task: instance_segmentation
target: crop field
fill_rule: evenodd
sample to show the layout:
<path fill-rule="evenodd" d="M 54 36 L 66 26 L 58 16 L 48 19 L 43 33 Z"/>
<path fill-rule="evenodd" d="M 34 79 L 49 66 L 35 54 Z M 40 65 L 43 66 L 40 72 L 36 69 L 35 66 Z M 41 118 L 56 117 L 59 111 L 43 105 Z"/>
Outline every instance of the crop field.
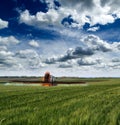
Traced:
<path fill-rule="evenodd" d="M 16 86 L 0 84 L 0 125 L 120 125 L 120 79 L 104 79 L 95 81 L 88 79 L 90 80 L 85 80 L 87 81 L 86 86 L 79 85 L 67 86 L 59 86 L 51 87 L 31 86 Z"/>

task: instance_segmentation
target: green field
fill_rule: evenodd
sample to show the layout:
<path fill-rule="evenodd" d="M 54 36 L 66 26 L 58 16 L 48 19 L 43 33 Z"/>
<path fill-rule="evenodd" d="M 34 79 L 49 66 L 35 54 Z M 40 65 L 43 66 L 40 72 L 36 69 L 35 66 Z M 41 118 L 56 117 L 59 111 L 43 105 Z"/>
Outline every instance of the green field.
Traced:
<path fill-rule="evenodd" d="M 86 86 L 77 85 L 71 86 L 59 86 L 51 87 L 29 86 L 6 86 L 2 84 L 0 86 L 0 125 L 120 125 L 120 79 L 108 79 L 102 80 L 98 82 L 96 81 L 92 82 L 93 79 L 88 81 Z"/>

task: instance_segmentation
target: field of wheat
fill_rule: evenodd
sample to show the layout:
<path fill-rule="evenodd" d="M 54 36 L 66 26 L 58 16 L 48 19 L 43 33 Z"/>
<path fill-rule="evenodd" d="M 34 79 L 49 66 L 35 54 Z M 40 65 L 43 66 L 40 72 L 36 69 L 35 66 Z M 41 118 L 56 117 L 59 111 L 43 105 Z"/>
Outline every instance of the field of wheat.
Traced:
<path fill-rule="evenodd" d="M 87 85 L 87 86 L 76 85 L 72 86 L 59 86 L 52 87 L 30 86 L 11 86 L 13 85 L 6 86 L 2 84 L 0 86 L 0 125 L 120 125 L 120 79 L 110 79 L 112 80 L 102 81 L 98 83 L 96 82 Z"/>

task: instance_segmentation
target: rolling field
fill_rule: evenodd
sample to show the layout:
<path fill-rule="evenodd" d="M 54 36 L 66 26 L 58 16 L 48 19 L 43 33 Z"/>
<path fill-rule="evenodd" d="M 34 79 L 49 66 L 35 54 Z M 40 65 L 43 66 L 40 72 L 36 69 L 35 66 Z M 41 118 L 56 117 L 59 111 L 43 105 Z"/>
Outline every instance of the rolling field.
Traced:
<path fill-rule="evenodd" d="M 2 84 L 0 86 L 0 125 L 120 125 L 120 79 L 109 79 L 107 80 L 102 80 L 98 82 L 97 81 L 92 83 L 92 81 L 88 81 L 87 86 L 76 85 L 70 86 L 62 86 L 50 87 L 28 86 L 6 86 Z"/>

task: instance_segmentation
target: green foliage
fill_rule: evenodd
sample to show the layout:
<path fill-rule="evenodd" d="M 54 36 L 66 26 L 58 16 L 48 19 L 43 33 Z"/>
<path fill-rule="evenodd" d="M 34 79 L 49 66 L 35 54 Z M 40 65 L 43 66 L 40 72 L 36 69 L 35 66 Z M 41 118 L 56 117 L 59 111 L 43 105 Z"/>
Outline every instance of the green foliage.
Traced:
<path fill-rule="evenodd" d="M 103 81 L 96 84 L 97 83 L 90 84 L 87 86 L 62 86 L 50 87 L 28 86 L 8 86 L 0 85 L 0 125 L 120 125 L 120 84 L 119 79 L 112 79 L 110 80 Z"/>

